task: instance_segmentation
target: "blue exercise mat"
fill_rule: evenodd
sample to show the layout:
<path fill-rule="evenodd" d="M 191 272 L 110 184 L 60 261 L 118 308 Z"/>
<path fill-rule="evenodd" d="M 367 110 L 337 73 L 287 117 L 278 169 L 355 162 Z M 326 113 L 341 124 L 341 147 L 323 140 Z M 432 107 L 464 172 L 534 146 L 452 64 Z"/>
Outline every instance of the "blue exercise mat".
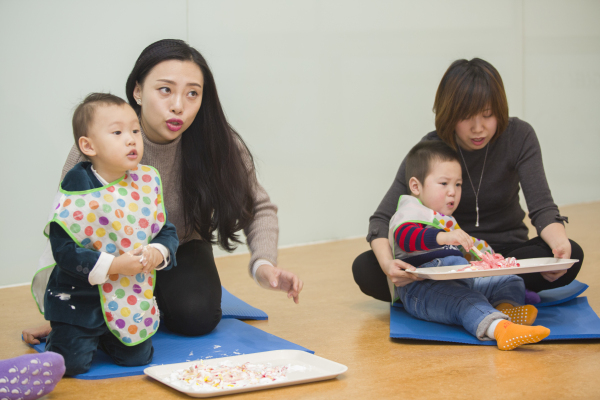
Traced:
<path fill-rule="evenodd" d="M 600 319 L 589 305 L 586 297 L 573 298 L 578 293 L 582 293 L 588 286 L 577 281 L 573 286 L 545 291 L 545 296 L 541 299 L 545 304 L 538 304 L 538 316 L 534 325 L 542 325 L 550 329 L 551 333 L 545 340 L 588 339 L 600 339 Z M 408 314 L 402 307 L 392 306 L 390 310 L 390 338 L 439 341 L 480 345 L 496 345 L 496 341 L 481 341 L 470 334 L 462 327 L 442 324 L 420 320 Z"/>
<path fill-rule="evenodd" d="M 262 320 L 267 320 L 268 318 L 267 314 L 263 311 L 248 304 L 230 293 L 222 286 L 222 300 L 221 304 L 223 316 L 221 317 L 224 319 L 233 318 L 237 319 Z"/>
<path fill-rule="evenodd" d="M 541 307 L 545 307 L 564 303 L 577 297 L 587 290 L 589 286 L 581 282 L 575 280 L 569 284 L 563 287 L 541 291 L 537 294 L 540 296 L 541 302 L 534 305 L 536 308 Z M 393 304 L 394 307 L 403 308 L 403 304 L 399 301 Z"/>
<path fill-rule="evenodd" d="M 589 305 L 587 297 L 583 296 L 558 305 L 539 309 L 537 318 L 535 324 L 545 326 L 551 329 L 551 334 L 545 340 L 593 339 L 600 339 L 600 319 Z"/>
<path fill-rule="evenodd" d="M 155 350 L 152 364 L 136 367 L 123 367 L 115 365 L 107 354 L 99 349 L 94 358 L 90 370 L 84 374 L 76 375 L 75 378 L 90 380 L 103 379 L 139 375 L 143 375 L 143 370 L 150 366 L 231 356 L 275 350 L 300 350 L 315 354 L 310 350 L 263 331 L 236 319 L 223 319 L 211 333 L 203 336 L 195 337 L 182 336 L 172 333 L 161 327 L 152 338 L 153 345 Z M 45 343 L 41 343 L 32 347 L 39 352 L 44 352 Z"/>
<path fill-rule="evenodd" d="M 568 285 L 559 288 L 541 291 L 537 294 L 541 297 L 541 303 L 535 304 L 535 308 L 551 306 L 567 302 L 581 295 L 589 286 L 581 282 L 575 280 Z"/>

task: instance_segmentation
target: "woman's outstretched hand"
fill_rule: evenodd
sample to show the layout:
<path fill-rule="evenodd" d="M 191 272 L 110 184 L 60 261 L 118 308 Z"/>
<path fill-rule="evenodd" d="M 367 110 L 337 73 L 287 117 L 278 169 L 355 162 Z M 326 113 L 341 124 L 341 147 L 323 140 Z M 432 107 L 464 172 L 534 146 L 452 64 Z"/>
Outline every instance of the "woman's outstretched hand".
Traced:
<path fill-rule="evenodd" d="M 263 264 L 258 267 L 255 274 L 256 279 L 260 286 L 266 289 L 277 290 L 287 292 L 288 298 L 292 298 L 297 305 L 299 302 L 299 294 L 303 287 L 303 282 L 298 276 L 291 272 L 268 264 Z"/>
<path fill-rule="evenodd" d="M 48 336 L 52 329 L 49 322 L 47 322 L 42 325 L 32 328 L 27 328 L 22 331 L 23 342 L 24 341 L 29 344 L 33 345 L 41 343 L 39 339 Z"/>

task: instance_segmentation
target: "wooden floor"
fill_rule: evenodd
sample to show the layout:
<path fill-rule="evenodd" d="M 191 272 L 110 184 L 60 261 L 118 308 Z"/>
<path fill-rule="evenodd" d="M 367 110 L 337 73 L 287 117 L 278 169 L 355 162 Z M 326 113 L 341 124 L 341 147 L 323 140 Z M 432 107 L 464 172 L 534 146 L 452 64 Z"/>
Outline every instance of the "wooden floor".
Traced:
<path fill-rule="evenodd" d="M 217 262 L 223 285 L 233 294 L 268 313 L 270 320 L 247 322 L 258 328 L 311 349 L 318 355 L 349 366 L 348 371 L 337 379 L 323 382 L 250 393 L 231 397 L 247 399 L 358 399 L 362 398 L 433 399 L 515 399 L 523 397 L 530 399 L 600 399 L 600 341 L 557 341 L 528 346 L 509 352 L 501 352 L 494 347 L 435 343 L 422 341 L 394 340 L 389 339 L 389 305 L 364 296 L 353 281 L 350 267 L 353 259 L 369 247 L 363 238 L 280 250 L 280 266 L 297 272 L 305 282 L 300 304 L 296 306 L 282 294 L 266 291 L 255 285 L 246 273 L 247 255 L 218 258 Z M 171 399 L 188 397 L 143 376 L 93 381 L 64 378 L 46 399 Z M 585 295 L 596 312 L 600 309 L 600 202 L 561 208 L 562 214 L 569 216 L 568 235 L 584 248 L 585 262 L 578 279 L 590 285 Z M 27 286 L 0 289 L 0 359 L 34 352 L 20 341 L 20 329 L 43 322 Z"/>

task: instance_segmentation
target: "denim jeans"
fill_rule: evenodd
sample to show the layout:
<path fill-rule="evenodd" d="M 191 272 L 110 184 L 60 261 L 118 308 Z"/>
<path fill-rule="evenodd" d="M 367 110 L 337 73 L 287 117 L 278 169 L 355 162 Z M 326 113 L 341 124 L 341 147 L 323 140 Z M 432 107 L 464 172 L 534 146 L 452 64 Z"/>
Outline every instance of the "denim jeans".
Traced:
<path fill-rule="evenodd" d="M 490 324 L 496 319 L 509 319 L 493 307 L 505 302 L 517 306 L 523 305 L 525 300 L 525 288 L 523 279 L 515 275 L 499 276 L 453 280 L 429 280 L 417 281 L 403 287 L 395 288 L 407 312 L 417 318 L 424 320 L 452 325 L 459 325 L 481 340 L 489 340 L 485 334 Z M 418 268 L 458 265 L 469 265 L 468 261 L 462 257 L 451 256 L 443 258 L 435 259 L 422 265 Z"/>

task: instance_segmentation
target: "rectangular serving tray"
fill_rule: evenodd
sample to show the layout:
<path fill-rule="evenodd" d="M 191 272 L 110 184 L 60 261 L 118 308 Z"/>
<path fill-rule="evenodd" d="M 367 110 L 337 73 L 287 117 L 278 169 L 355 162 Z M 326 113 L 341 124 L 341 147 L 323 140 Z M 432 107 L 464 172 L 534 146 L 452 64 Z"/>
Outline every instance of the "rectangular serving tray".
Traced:
<path fill-rule="evenodd" d="M 331 379 L 347 371 L 346 366 L 303 351 L 295 350 L 277 350 L 264 352 L 220 358 L 212 358 L 208 360 L 202 360 L 203 365 L 219 365 L 226 361 L 238 365 L 248 362 L 255 364 L 265 364 L 269 363 L 274 366 L 289 365 L 306 367 L 305 371 L 288 371 L 287 375 L 285 380 L 239 388 L 235 388 L 194 390 L 191 386 L 189 388 L 170 382 L 170 376 L 172 372 L 186 368 L 201 362 L 200 360 L 181 363 L 163 365 L 146 368 L 144 373 L 158 381 L 192 397 L 203 398 L 260 390 Z"/>
<path fill-rule="evenodd" d="M 469 265 L 462 265 L 425 268 L 419 268 L 415 271 L 405 270 L 423 279 L 442 280 L 447 280 L 494 276 L 540 272 L 564 270 L 570 268 L 574 263 L 580 261 L 573 259 L 543 258 L 534 258 L 530 259 L 517 260 L 521 267 L 502 268 L 496 269 L 469 271 L 457 271 Z"/>

